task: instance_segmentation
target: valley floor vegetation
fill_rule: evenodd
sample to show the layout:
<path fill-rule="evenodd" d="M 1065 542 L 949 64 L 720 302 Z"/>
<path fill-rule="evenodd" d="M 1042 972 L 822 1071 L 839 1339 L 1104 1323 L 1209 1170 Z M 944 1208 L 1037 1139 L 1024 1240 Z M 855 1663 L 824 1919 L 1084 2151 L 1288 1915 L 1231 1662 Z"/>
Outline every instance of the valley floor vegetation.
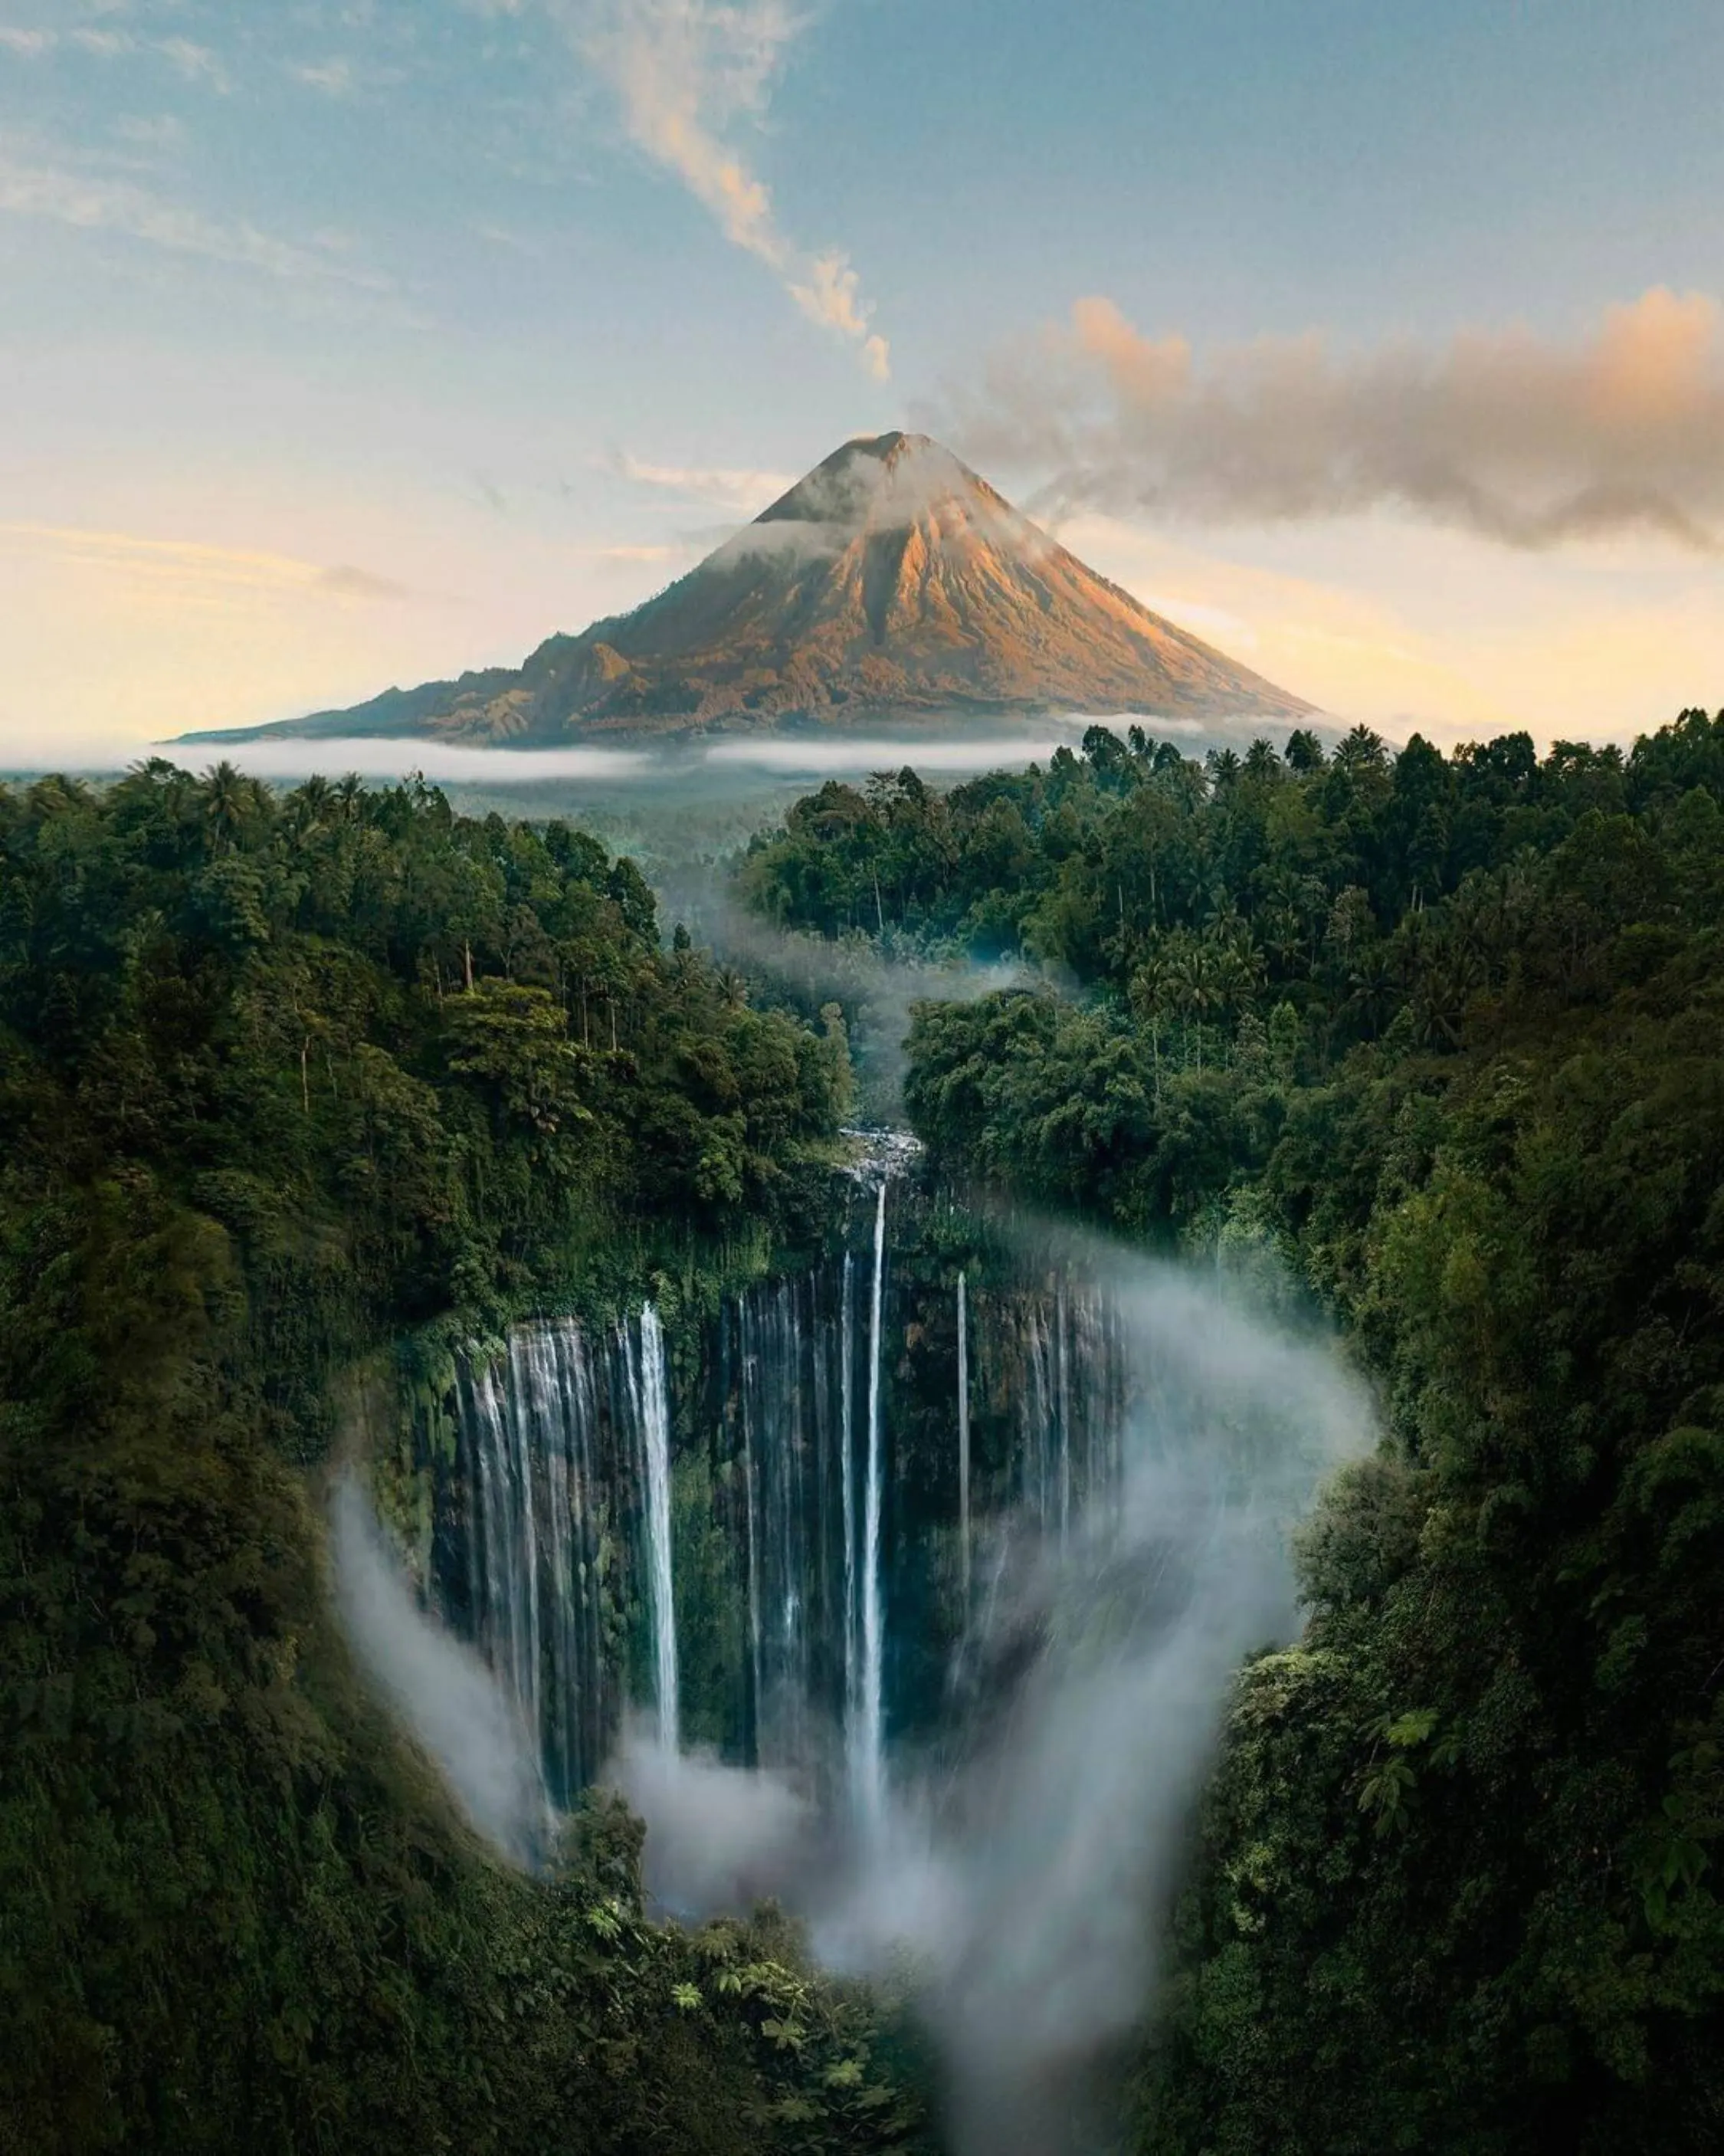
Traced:
<path fill-rule="evenodd" d="M 749 902 L 780 925 L 924 956 L 1027 956 L 1064 984 L 921 1007 L 911 1028 L 905 1100 L 938 1171 L 1316 1291 L 1378 1379 L 1391 1431 L 1381 1455 L 1343 1475 L 1303 1537 L 1304 1635 L 1240 1675 L 1172 1928 L 1172 1978 L 1137 2066 L 1132 2145 L 1160 2156 L 1380 2156 L 1384 2150 L 1669 2156 L 1724 2143 L 1724 1915 L 1718 1899 L 1724 1756 L 1724 720 L 1691 710 L 1630 752 L 1508 737 L 1444 756 L 1417 737 L 1397 755 L 1362 728 L 1327 754 L 1310 732 L 1196 763 L 1138 730 L 935 796 L 911 773 L 812 794 L 742 864 Z"/>

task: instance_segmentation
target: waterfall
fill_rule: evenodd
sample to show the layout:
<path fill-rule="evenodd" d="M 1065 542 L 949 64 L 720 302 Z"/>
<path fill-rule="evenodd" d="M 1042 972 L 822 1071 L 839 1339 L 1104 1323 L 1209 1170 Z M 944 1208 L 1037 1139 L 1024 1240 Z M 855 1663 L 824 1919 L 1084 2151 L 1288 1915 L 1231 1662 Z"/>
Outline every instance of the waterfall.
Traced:
<path fill-rule="evenodd" d="M 762 1286 L 741 1298 L 736 1317 L 741 1340 L 741 1424 L 751 1501 L 748 1523 L 750 1659 L 754 1763 L 799 1768 L 809 1760 L 811 1706 L 821 1689 L 833 1621 L 823 1584 L 833 1573 L 821 1495 L 830 1471 L 820 1468 L 819 1450 L 832 1419 L 819 1394 L 827 1359 L 820 1351 L 816 1282 L 804 1279 Z"/>
<path fill-rule="evenodd" d="M 1070 1433 L 1070 1399 L 1068 1352 L 1068 1305 L 1066 1285 L 1063 1279 L 1056 1285 L 1054 1348 L 1056 1416 L 1060 1545 L 1063 1548 L 1068 1541 L 1070 1526 L 1072 1489 Z"/>
<path fill-rule="evenodd" d="M 761 1536 L 759 1494 L 751 1409 L 757 1383 L 748 1351 L 749 1335 L 746 1309 L 742 1319 L 742 1365 L 741 1470 L 743 1487 L 746 1552 L 747 1618 L 749 1643 L 750 1708 L 753 1726 L 753 1746 L 756 1764 L 761 1757 L 765 1686 L 761 1601 Z"/>
<path fill-rule="evenodd" d="M 881 1574 L 882 1481 L 884 1440 L 882 1393 L 883 1316 L 886 1204 L 889 1178 L 883 1173 L 878 1187 L 875 1223 L 869 1351 L 868 1447 L 865 1502 L 861 1691 L 853 1759 L 855 1790 L 863 1819 L 875 1821 L 884 1807 L 884 1614 Z"/>
<path fill-rule="evenodd" d="M 458 1387 L 458 1461 L 464 1487 L 468 1629 L 538 1737 L 547 1784 L 560 1799 L 572 1794 L 598 1769 L 605 1725 L 607 1687 L 596 1582 L 601 1476 L 597 1465 L 598 1418 L 587 1346 L 577 1327 L 564 1322 L 521 1328 L 509 1340 L 505 1362 L 466 1362 Z"/>
<path fill-rule="evenodd" d="M 639 1317 L 640 1424 L 644 1438 L 649 1579 L 653 1611 L 658 1737 L 661 1746 L 674 1752 L 679 1739 L 677 1645 L 673 1571 L 669 1400 L 663 1334 L 654 1304 L 647 1302 Z"/>
<path fill-rule="evenodd" d="M 967 1286 L 965 1272 L 959 1270 L 957 1294 L 957 1327 L 959 1517 L 962 1602 L 967 1614 L 970 1599 L 971 1553 L 970 1489 L 970 1419 Z"/>
<path fill-rule="evenodd" d="M 983 1668 L 960 1652 L 991 1594 L 1008 1591 L 1038 1537 L 1055 1545 L 1121 1478 L 1128 1355 L 1114 1303 L 1069 1265 L 969 1260 L 957 1275 L 956 1351 L 938 1266 L 910 1261 L 888 1281 L 888 1240 L 926 1260 L 915 1191 L 878 1156 L 870 1163 L 849 1245 L 802 1271 L 741 1289 L 676 1354 L 691 1389 L 676 1395 L 662 1313 L 650 1301 L 619 1322 L 590 1328 L 566 1316 L 516 1326 L 502 1342 L 457 1357 L 452 1456 L 426 1431 L 434 1521 L 428 1597 L 479 1648 L 538 1741 L 547 1790 L 565 1804 L 604 1769 L 631 1700 L 645 1710 L 663 1747 L 713 1748 L 726 1761 L 769 1766 L 870 1829 L 885 1812 L 890 1741 L 936 1753 L 955 1733 L 952 1712 Z"/>
<path fill-rule="evenodd" d="M 844 1709 L 847 1727 L 852 1725 L 859 1707 L 860 1690 L 856 1566 L 854 1421 L 854 1256 L 847 1251 L 843 1260 L 841 1291 L 840 1433 L 844 1553 L 843 1573 L 844 1603 Z"/>
<path fill-rule="evenodd" d="M 592 1340 L 571 1318 L 520 1326 L 509 1335 L 500 1362 L 475 1354 L 461 1359 L 457 1385 L 457 1456 L 466 1628 L 538 1736 L 546 1784 L 557 1801 L 567 1801 L 599 1772 L 613 1740 L 628 1671 L 618 1663 L 617 1633 L 618 1590 L 649 1621 L 649 1666 L 632 1688 L 653 1698 L 660 1738 L 677 1742 L 679 1704 L 672 1544 L 670 1406 L 664 1335 L 656 1309 L 649 1303 L 637 1318 Z M 454 1580 L 432 1583 L 446 1597 Z"/>

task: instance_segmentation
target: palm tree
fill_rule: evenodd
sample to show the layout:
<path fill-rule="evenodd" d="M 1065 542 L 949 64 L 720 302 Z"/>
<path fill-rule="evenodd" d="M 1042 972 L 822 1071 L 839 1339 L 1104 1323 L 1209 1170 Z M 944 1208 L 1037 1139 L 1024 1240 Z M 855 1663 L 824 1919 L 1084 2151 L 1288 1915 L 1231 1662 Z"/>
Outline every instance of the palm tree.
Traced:
<path fill-rule="evenodd" d="M 291 798 L 295 829 L 301 834 L 315 829 L 326 821 L 331 808 L 333 795 L 330 782 L 321 775 L 313 774 L 299 787 Z"/>
<path fill-rule="evenodd" d="M 1169 938 L 1161 938 L 1149 945 L 1146 957 L 1132 975 L 1129 992 L 1133 1010 L 1151 1030 L 1156 1103 L 1160 1106 L 1162 1075 L 1159 1035 L 1162 1019 L 1167 1008 L 1176 1001 L 1175 987 L 1176 970 L 1169 950 Z"/>
<path fill-rule="evenodd" d="M 203 817 L 215 851 L 224 851 L 238 844 L 257 806 L 256 784 L 225 759 L 211 767 L 205 773 L 201 789 Z"/>

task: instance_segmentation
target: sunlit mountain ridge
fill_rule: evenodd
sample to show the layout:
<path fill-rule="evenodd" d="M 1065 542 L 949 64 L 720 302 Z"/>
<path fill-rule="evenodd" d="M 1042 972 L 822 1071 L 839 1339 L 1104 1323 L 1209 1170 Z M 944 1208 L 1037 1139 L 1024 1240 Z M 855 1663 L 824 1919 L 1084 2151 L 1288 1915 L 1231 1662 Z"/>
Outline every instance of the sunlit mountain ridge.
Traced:
<path fill-rule="evenodd" d="M 266 736 L 401 737 L 475 745 L 536 747 L 592 740 L 849 725 L 888 718 L 961 720 L 1054 712 L 1157 716 L 1186 720 L 1298 721 L 1312 708 L 1151 610 L 1080 562 L 948 451 L 925 435 L 895 432 L 848 442 L 684 576 L 633 611 L 546 640 L 517 669 L 492 668 L 264 727 L 184 737 L 233 741 Z"/>

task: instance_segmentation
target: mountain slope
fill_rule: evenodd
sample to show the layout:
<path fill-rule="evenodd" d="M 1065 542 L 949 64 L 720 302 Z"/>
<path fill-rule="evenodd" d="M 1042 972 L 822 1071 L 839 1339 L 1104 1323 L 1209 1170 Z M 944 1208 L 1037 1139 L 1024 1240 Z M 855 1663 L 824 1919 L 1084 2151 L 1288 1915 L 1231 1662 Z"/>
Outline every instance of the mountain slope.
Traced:
<path fill-rule="evenodd" d="M 782 721 L 1059 711 L 1297 719 L 1311 708 L 1152 612 L 1060 547 L 951 454 L 926 436 L 894 433 L 846 444 L 683 578 L 632 612 L 546 641 L 517 671 L 495 668 L 252 733 L 403 735 L 471 743 L 543 744 L 605 737 L 770 727 Z"/>

